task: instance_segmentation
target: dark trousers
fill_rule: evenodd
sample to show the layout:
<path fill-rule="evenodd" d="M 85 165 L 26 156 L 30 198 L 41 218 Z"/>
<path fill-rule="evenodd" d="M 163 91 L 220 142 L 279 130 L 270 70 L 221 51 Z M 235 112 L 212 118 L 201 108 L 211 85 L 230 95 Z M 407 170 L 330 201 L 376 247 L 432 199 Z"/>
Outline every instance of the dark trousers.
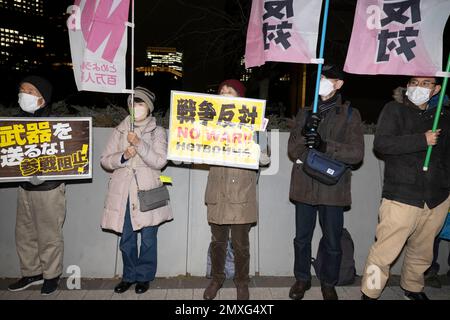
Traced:
<path fill-rule="evenodd" d="M 439 250 L 440 243 L 442 239 L 438 237 L 435 238 L 433 248 L 433 260 L 431 265 L 427 271 L 426 270 L 425 275 L 430 274 L 438 274 L 439 270 L 440 270 L 440 266 L 437 260 L 438 260 Z M 450 254 L 449 252 L 448 261 L 448 266 L 450 266 Z"/>
<path fill-rule="evenodd" d="M 323 265 L 318 276 L 323 286 L 333 286 L 337 285 L 342 254 L 341 247 L 341 238 L 342 234 L 344 217 L 343 216 L 344 208 L 336 206 L 322 206 L 324 205 L 313 206 L 302 203 L 296 203 L 296 235 L 294 241 L 294 254 L 295 258 L 294 265 L 294 274 L 297 280 L 311 281 L 311 243 L 313 236 L 316 223 L 317 210 L 319 217 L 319 222 L 323 233 L 322 240 L 324 247 L 324 257 Z"/>
<path fill-rule="evenodd" d="M 123 231 L 120 242 L 120 249 L 122 253 L 123 265 L 123 281 L 132 282 L 145 282 L 154 280 L 157 267 L 157 236 L 158 226 L 145 227 L 138 231 L 133 231 L 130 214 L 129 203 L 127 203 Z M 138 246 L 137 241 L 139 231 L 141 234 L 141 243 L 139 253 L 138 252 Z"/>
<path fill-rule="evenodd" d="M 234 252 L 235 264 L 235 274 L 234 281 L 236 286 L 243 285 L 248 285 L 249 281 L 249 265 L 250 261 L 249 244 L 249 232 L 252 225 L 250 224 L 218 225 L 210 223 L 212 236 L 211 241 L 211 273 L 213 280 L 222 283 L 225 279 L 225 272 L 224 272 L 226 257 L 227 243 L 231 230 L 231 240 Z"/>

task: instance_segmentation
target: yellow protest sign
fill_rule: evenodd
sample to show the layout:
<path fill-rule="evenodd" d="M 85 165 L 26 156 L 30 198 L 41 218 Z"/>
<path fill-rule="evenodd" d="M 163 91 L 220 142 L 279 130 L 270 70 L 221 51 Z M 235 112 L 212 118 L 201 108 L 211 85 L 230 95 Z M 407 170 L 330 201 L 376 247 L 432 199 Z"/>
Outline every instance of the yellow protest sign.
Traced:
<path fill-rule="evenodd" d="M 265 100 L 232 97 L 177 91 L 172 91 L 171 96 L 170 121 L 168 159 L 180 161 L 211 164 L 252 169 L 257 169 L 259 165 L 260 148 L 254 140 L 255 131 L 260 131 L 264 126 Z"/>
<path fill-rule="evenodd" d="M 173 183 L 172 178 L 173 177 L 162 175 L 160 176 L 160 180 L 162 183 L 166 183 L 171 184 Z"/>

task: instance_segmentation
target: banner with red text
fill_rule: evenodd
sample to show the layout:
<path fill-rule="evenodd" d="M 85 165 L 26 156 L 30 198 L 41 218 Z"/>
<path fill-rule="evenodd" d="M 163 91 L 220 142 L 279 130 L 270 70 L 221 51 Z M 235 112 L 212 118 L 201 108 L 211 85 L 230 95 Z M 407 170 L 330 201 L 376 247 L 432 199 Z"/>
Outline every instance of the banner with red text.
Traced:
<path fill-rule="evenodd" d="M 266 100 L 232 97 L 176 91 L 171 92 L 170 124 L 168 150 L 168 159 L 173 160 L 197 163 L 202 163 L 252 169 L 258 169 L 259 163 L 260 149 L 254 138 L 255 131 L 265 130 L 266 123 L 264 117 Z"/>

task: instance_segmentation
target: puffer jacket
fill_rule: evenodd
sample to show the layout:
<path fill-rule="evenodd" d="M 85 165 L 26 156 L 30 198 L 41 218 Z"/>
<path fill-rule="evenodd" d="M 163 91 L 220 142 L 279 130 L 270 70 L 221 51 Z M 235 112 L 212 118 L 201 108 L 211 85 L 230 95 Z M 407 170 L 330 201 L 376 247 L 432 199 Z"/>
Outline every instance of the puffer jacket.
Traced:
<path fill-rule="evenodd" d="M 144 124 L 134 128 L 140 140 L 140 144 L 136 147 L 137 155 L 125 162 L 121 162 L 122 156 L 128 145 L 127 136 L 130 129 L 130 120 L 128 116 L 115 128 L 101 157 L 101 164 L 104 169 L 111 172 L 101 225 L 103 229 L 108 229 L 120 233 L 123 229 L 126 205 L 129 196 L 130 213 L 133 230 L 139 230 L 145 227 L 158 225 L 165 221 L 173 219 L 172 212 L 170 206 L 166 206 L 153 210 L 145 212 L 140 211 L 137 193 L 138 187 L 142 190 L 149 190 L 162 186 L 160 179 L 161 169 L 167 164 L 167 136 L 164 128 L 156 126 L 156 120 L 152 117 L 147 118 Z"/>

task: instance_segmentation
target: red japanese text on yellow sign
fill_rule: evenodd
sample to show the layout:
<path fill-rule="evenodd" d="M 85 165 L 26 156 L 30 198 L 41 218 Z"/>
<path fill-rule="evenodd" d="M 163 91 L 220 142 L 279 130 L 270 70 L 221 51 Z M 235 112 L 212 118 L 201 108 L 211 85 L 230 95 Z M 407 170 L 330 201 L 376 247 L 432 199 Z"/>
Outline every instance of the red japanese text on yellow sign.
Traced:
<path fill-rule="evenodd" d="M 261 100 L 173 91 L 171 101 L 171 109 L 168 158 L 174 160 L 248 168 L 257 168 L 259 160 L 259 147 L 254 140 L 254 133 L 260 130 L 263 124 L 265 109 L 265 100 Z"/>

